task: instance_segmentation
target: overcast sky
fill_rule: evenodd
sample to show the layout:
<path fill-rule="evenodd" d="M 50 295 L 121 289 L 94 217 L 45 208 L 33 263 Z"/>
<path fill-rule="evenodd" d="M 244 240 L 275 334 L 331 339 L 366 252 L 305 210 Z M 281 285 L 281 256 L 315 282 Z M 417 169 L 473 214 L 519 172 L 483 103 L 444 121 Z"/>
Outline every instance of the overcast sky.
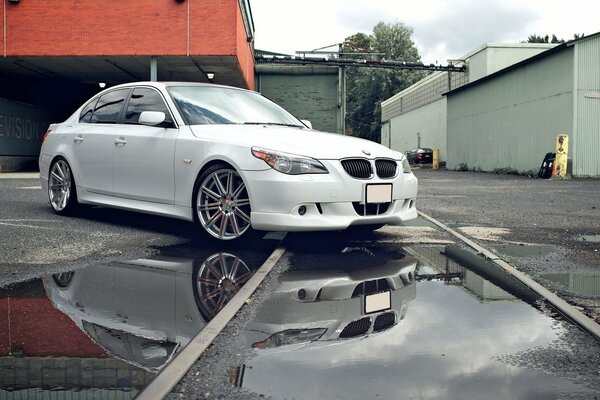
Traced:
<path fill-rule="evenodd" d="M 417 0 L 413 1 L 393 0 L 250 0 L 255 26 L 255 45 L 256 49 L 292 54 L 300 50 L 310 50 L 342 42 L 346 37 L 358 32 L 371 33 L 374 26 L 381 21 L 388 23 L 402 22 L 414 29 L 413 39 L 417 45 L 423 62 L 445 64 L 446 60 L 459 58 L 485 43 L 518 42 L 525 40 L 530 34 L 555 35 L 566 40 L 572 39 L 575 33 L 591 34 L 600 31 L 600 22 L 595 1 L 587 0 L 494 0 Z"/>

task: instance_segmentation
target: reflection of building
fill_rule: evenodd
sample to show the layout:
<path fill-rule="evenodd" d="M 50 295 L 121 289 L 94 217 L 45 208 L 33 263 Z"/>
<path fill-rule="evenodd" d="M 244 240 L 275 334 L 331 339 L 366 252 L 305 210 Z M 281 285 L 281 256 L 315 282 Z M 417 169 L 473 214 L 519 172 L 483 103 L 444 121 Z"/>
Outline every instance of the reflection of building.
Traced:
<path fill-rule="evenodd" d="M 118 360 L 108 358 L 106 352 L 77 327 L 68 317 L 56 309 L 45 295 L 40 280 L 18 285 L 7 295 L 6 290 L 0 291 L 0 398 L 3 390 L 18 390 L 24 398 L 28 398 L 29 391 L 40 387 L 55 388 L 104 389 L 108 390 L 119 387 L 141 388 L 150 380 L 152 375 Z M 26 285 L 28 289 L 23 296 L 18 294 Z M 29 289 L 32 285 L 36 286 L 33 291 Z"/>
<path fill-rule="evenodd" d="M 410 248 L 408 251 L 419 259 L 419 268 L 417 274 L 417 280 L 426 280 L 431 279 L 442 280 L 450 284 L 462 285 L 463 287 L 482 301 L 515 300 L 514 296 L 456 262 L 450 259 L 443 254 L 444 247 L 421 247 L 417 248 Z"/>
<path fill-rule="evenodd" d="M 54 275 L 37 282 L 32 290 L 28 282 L 19 287 L 0 291 L 0 399 L 4 390 L 19 390 L 24 399 L 45 390 L 81 391 L 85 397 L 87 389 L 94 391 L 93 398 L 131 398 L 152 379 L 159 370 L 205 326 L 205 320 L 213 317 L 255 272 L 241 258 L 229 253 L 220 252 L 199 259 L 158 256 L 153 258 L 97 264 L 74 271 Z M 253 261 L 259 256 L 250 251 L 248 258 Z"/>
<path fill-rule="evenodd" d="M 562 285 L 568 289 L 578 294 L 590 296 L 600 296 L 600 274 L 596 273 L 563 273 L 561 274 L 547 274 L 542 276 L 544 278 Z"/>
<path fill-rule="evenodd" d="M 203 260 L 162 256 L 151 258 L 96 264 L 80 270 L 44 278 L 44 284 L 49 297 L 57 308 L 64 313 L 83 331 L 110 355 L 149 371 L 158 371 L 206 325 L 206 321 L 216 314 L 254 273 L 240 257 L 227 253 L 216 253 Z"/>

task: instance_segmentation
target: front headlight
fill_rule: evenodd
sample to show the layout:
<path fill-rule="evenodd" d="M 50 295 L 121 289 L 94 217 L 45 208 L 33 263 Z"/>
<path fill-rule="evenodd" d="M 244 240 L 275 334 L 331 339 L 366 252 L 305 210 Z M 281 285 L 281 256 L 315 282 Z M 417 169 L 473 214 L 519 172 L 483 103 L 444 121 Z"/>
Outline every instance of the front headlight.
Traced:
<path fill-rule="evenodd" d="M 291 175 L 306 174 L 325 174 L 329 172 L 324 165 L 317 160 L 308 157 L 286 153 L 273 151 L 254 147 L 252 147 L 252 155 L 264 161 L 272 168 L 280 172 Z"/>
<path fill-rule="evenodd" d="M 319 339 L 328 330 L 325 328 L 316 328 L 314 329 L 291 329 L 275 333 L 263 341 L 253 343 L 251 347 L 262 349 L 278 347 L 287 345 L 311 342 Z"/>
<path fill-rule="evenodd" d="M 410 165 L 406 157 L 405 157 L 402 162 L 403 170 L 404 173 L 411 173 L 411 170 Z"/>

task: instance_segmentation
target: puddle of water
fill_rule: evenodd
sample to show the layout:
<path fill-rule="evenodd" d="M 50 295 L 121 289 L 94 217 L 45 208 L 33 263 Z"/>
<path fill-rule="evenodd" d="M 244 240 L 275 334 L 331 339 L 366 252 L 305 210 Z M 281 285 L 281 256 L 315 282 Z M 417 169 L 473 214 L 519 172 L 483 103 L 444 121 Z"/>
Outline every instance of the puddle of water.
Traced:
<path fill-rule="evenodd" d="M 595 234 L 597 235 L 581 235 L 576 238 L 576 239 L 580 241 L 596 243 L 600 243 L 600 234 Z"/>
<path fill-rule="evenodd" d="M 59 393 L 96 398 L 126 399 L 135 397 L 156 375 L 206 324 L 236 293 L 268 256 L 269 250 L 219 251 L 215 252 L 190 248 L 171 248 L 152 258 L 97 264 L 0 289 L 0 398 L 14 396 L 21 398 L 47 398 L 51 392 L 54 399 Z M 181 254 L 194 256 L 183 259 Z"/>
<path fill-rule="evenodd" d="M 554 247 L 546 245 L 535 245 L 513 244 L 504 244 L 502 245 L 495 245 L 491 247 L 499 253 L 515 257 L 538 257 L 547 255 L 552 253 L 556 251 Z"/>
<path fill-rule="evenodd" d="M 253 392 L 276 398 L 308 398 L 331 399 L 347 398 L 492 399 L 523 399 L 587 397 L 600 393 L 600 386 L 587 386 L 572 378 L 577 375 L 556 366 L 554 357 L 534 357 L 563 347 L 557 345 L 568 332 L 564 322 L 510 294 L 510 284 L 503 289 L 442 255 L 440 247 L 408 248 L 409 256 L 399 257 L 387 247 L 373 245 L 348 259 L 351 269 L 345 269 L 341 250 L 293 252 L 287 255 L 291 268 L 280 276 L 280 286 L 260 310 L 244 334 L 244 340 L 255 349 L 243 365 L 235 367 L 232 382 Z M 600 346 L 590 338 L 584 351 L 600 355 Z M 596 366 L 585 366 L 592 376 L 591 383 L 600 381 Z M 572 358 L 570 367 L 581 361 Z"/>
<path fill-rule="evenodd" d="M 559 284 L 571 291 L 580 295 L 589 296 L 600 296 L 600 273 L 562 273 L 558 274 L 546 274 L 541 277 Z"/>

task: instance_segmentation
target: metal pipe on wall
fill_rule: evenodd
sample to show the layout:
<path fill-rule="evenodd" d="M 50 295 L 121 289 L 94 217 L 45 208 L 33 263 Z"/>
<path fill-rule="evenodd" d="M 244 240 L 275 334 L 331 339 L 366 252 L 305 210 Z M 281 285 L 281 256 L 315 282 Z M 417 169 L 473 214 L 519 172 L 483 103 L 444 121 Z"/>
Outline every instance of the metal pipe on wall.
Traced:
<path fill-rule="evenodd" d="M 3 3 L 3 56 L 7 58 L 7 29 L 6 22 L 7 24 L 6 9 L 6 1 L 8 0 L 4 0 Z"/>

